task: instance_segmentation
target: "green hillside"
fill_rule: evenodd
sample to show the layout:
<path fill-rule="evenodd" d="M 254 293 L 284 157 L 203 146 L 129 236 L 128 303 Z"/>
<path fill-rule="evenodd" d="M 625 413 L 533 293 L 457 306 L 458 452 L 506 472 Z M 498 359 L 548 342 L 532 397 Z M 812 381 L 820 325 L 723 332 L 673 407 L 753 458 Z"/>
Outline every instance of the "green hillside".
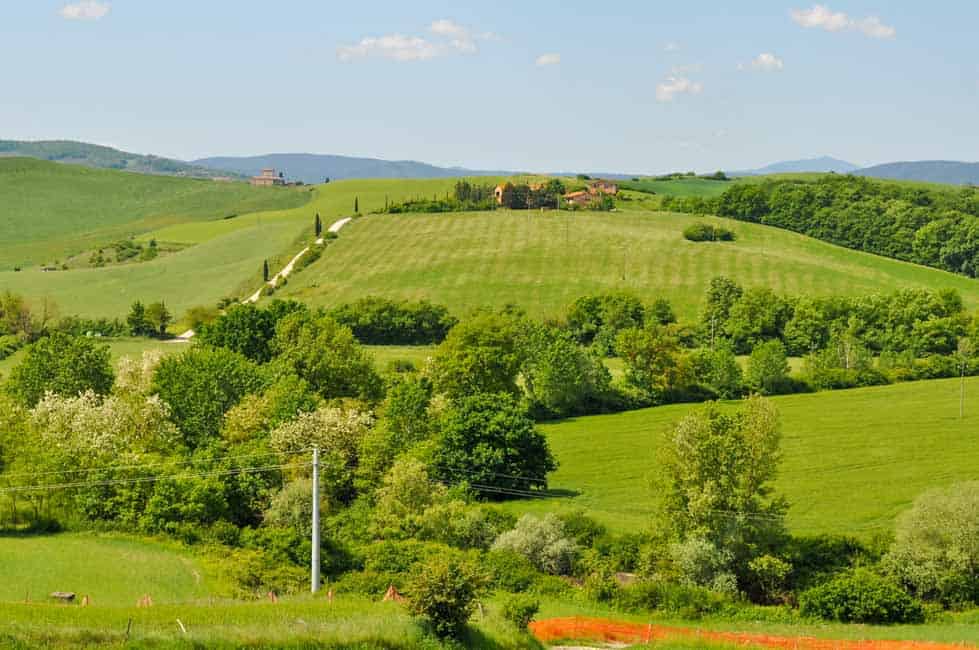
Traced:
<path fill-rule="evenodd" d="M 614 213 L 516 212 L 422 215 L 373 215 L 351 224 L 322 259 L 291 281 L 282 294 L 320 305 L 348 301 L 369 294 L 403 298 L 429 298 L 458 311 L 479 305 L 517 303 L 538 314 L 558 314 L 575 298 L 590 292 L 627 288 L 645 297 L 666 296 L 682 316 L 693 316 L 699 307 L 707 283 L 716 275 L 727 275 L 747 286 L 769 286 L 777 292 L 819 294 L 888 292 L 900 287 L 957 288 L 970 306 L 979 305 L 979 282 L 960 276 L 841 248 L 782 230 L 752 224 L 724 221 L 738 236 L 733 243 L 693 243 L 682 239 L 681 230 L 701 217 L 625 209 Z"/>
<path fill-rule="evenodd" d="M 7 270 L 14 266 L 31 266 L 45 263 L 135 234 L 140 234 L 171 224 L 199 221 L 211 221 L 263 210 L 297 207 L 308 201 L 308 192 L 289 189 L 254 188 L 246 184 L 146 175 L 88 168 L 23 158 L 0 158 L 0 268 Z"/>
<path fill-rule="evenodd" d="M 979 378 L 967 379 L 967 418 L 958 419 L 959 380 L 942 380 L 772 398 L 782 415 L 784 458 L 776 487 L 791 503 L 788 520 L 792 532 L 853 534 L 864 537 L 891 530 L 896 515 L 910 506 L 914 498 L 929 488 L 979 478 Z M 561 467 L 551 477 L 550 488 L 578 493 L 573 497 L 512 504 L 518 510 L 584 509 L 616 530 L 636 530 L 649 525 L 656 500 L 648 480 L 656 465 L 656 450 L 661 439 L 678 419 L 701 405 L 675 405 L 613 415 L 580 418 L 543 427 Z"/>

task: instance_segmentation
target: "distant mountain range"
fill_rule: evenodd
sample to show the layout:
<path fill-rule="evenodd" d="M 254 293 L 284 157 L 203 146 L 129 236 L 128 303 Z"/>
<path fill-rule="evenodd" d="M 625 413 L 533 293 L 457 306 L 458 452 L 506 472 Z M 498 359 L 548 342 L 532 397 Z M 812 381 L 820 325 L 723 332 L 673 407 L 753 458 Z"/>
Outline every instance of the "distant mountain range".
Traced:
<path fill-rule="evenodd" d="M 7 140 L 0 140 L 0 157 L 20 156 L 70 164 L 148 174 L 211 178 L 238 175 L 224 171 L 218 171 L 211 168 L 157 156 L 130 153 L 104 146 L 71 141 L 37 141 L 31 142 Z"/>
<path fill-rule="evenodd" d="M 914 162 L 897 162 L 878 165 L 854 171 L 856 175 L 878 178 L 901 180 L 910 180 L 962 185 L 979 185 L 979 163 L 975 162 L 971 163 L 951 161 L 918 161 Z"/>
<path fill-rule="evenodd" d="M 758 169 L 729 172 L 729 176 L 746 176 L 788 173 L 810 173 L 814 172 L 823 173 L 831 172 L 844 174 L 854 172 L 859 169 L 858 165 L 828 156 L 798 160 L 777 162 Z"/>
<path fill-rule="evenodd" d="M 246 176 L 258 175 L 263 168 L 272 168 L 284 173 L 287 179 L 307 183 L 322 183 L 325 179 L 336 180 L 356 178 L 439 178 L 465 176 L 507 176 L 514 172 L 475 170 L 456 167 L 446 168 L 415 161 L 390 161 L 378 159 L 330 155 L 285 153 L 245 157 L 214 157 L 195 160 L 192 164 L 218 170 L 230 170 Z"/>

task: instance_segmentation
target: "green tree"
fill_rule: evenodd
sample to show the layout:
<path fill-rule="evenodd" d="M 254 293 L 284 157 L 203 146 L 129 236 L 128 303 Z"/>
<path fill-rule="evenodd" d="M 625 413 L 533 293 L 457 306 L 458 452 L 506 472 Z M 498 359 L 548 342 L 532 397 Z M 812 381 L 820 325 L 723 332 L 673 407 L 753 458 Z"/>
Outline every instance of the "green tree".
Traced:
<path fill-rule="evenodd" d="M 473 565 L 450 556 L 439 555 L 430 559 L 416 569 L 409 582 L 408 599 L 409 610 L 415 615 L 426 619 L 437 636 L 444 638 L 461 638 L 467 622 L 475 609 L 477 599 L 484 591 L 488 582 L 485 576 Z"/>
<path fill-rule="evenodd" d="M 132 336 L 144 336 L 152 333 L 153 329 L 146 316 L 146 311 L 145 306 L 138 300 L 131 305 L 130 311 L 127 317 L 127 325 Z"/>
<path fill-rule="evenodd" d="M 516 381 L 522 362 L 517 322 L 509 315 L 486 312 L 480 312 L 454 326 L 434 355 L 432 372 L 436 390 L 451 397 L 461 397 L 478 393 L 519 393 Z"/>
<path fill-rule="evenodd" d="M 319 212 L 315 213 L 314 228 L 315 237 L 318 238 L 322 235 L 322 223 Z"/>
<path fill-rule="evenodd" d="M 622 358 L 626 366 L 626 381 L 643 392 L 651 399 L 657 402 L 665 401 L 671 391 L 684 385 L 687 380 L 687 368 L 681 363 L 680 342 L 672 328 L 653 325 L 649 325 L 643 328 L 632 328 L 621 331 L 618 336 L 615 349 Z"/>
<path fill-rule="evenodd" d="M 611 389 L 611 376 L 601 358 L 578 344 L 570 333 L 541 325 L 529 325 L 522 341 L 525 362 L 521 372 L 525 389 L 532 403 L 547 413 L 559 416 L 588 413 L 600 409 Z"/>
<path fill-rule="evenodd" d="M 260 392 L 265 386 L 266 380 L 259 367 L 240 354 L 220 348 L 195 347 L 179 355 L 163 358 L 154 375 L 152 391 L 156 393 L 171 407 L 173 420 L 181 431 L 185 443 L 192 449 L 207 443 L 218 435 L 225 413 L 241 401 L 246 394 Z"/>
<path fill-rule="evenodd" d="M 24 404 L 32 408 L 47 392 L 70 397 L 89 390 L 101 395 L 109 392 L 114 380 L 108 347 L 95 343 L 92 339 L 55 332 L 28 346 L 24 360 L 12 370 L 5 389 Z"/>
<path fill-rule="evenodd" d="M 790 384 L 789 376 L 790 370 L 785 347 L 780 340 L 772 340 L 755 346 L 750 355 L 747 368 L 747 383 L 750 388 L 764 395 L 773 395 L 786 392 Z"/>
<path fill-rule="evenodd" d="M 359 214 L 359 197 L 355 197 L 354 208 L 354 212 L 355 214 Z"/>
<path fill-rule="evenodd" d="M 663 446 L 663 473 L 658 483 L 663 492 L 664 522 L 680 540 L 701 537 L 732 557 L 733 568 L 744 586 L 753 580 L 748 565 L 752 559 L 771 552 L 782 540 L 785 531 L 784 520 L 787 504 L 783 498 L 774 496 L 771 485 L 776 477 L 781 454 L 779 416 L 773 404 L 761 397 L 751 397 L 736 414 L 723 411 L 713 403 L 679 421 Z"/>
<path fill-rule="evenodd" d="M 161 336 L 165 335 L 168 326 L 172 320 L 172 316 L 168 310 L 164 302 L 160 301 L 147 305 L 145 313 L 147 322 L 154 334 Z"/>
<path fill-rule="evenodd" d="M 286 316 L 279 321 L 271 345 L 272 352 L 278 356 L 278 360 L 306 382 L 324 398 L 355 397 L 370 401 L 380 398 L 383 387 L 374 367 L 372 358 L 357 342 L 349 328 L 342 326 L 326 315 L 297 311 Z"/>
<path fill-rule="evenodd" d="M 705 307 L 702 313 L 701 321 L 709 342 L 713 345 L 716 339 L 724 333 L 731 309 L 744 293 L 742 287 L 730 279 L 720 276 L 712 279 L 707 290 Z"/>
<path fill-rule="evenodd" d="M 270 278 L 270 273 L 269 264 L 267 258 L 263 262 L 263 282 L 268 282 Z"/>
<path fill-rule="evenodd" d="M 703 348 L 694 352 L 690 359 L 693 373 L 698 383 L 708 388 L 721 399 L 731 399 L 741 395 L 743 374 L 732 346 L 730 342 L 722 340 L 718 342 L 714 349 Z"/>
<path fill-rule="evenodd" d="M 252 360 L 262 363 L 269 361 L 272 355 L 270 345 L 275 333 L 276 318 L 272 311 L 259 308 L 252 304 L 238 304 L 232 306 L 212 323 L 202 326 L 196 334 L 200 342 L 212 346 L 225 348 L 242 354 Z"/>
<path fill-rule="evenodd" d="M 488 494 L 505 497 L 510 490 L 524 491 L 545 489 L 547 485 L 547 474 L 557 468 L 546 439 L 511 393 L 492 394 L 475 394 L 461 398 L 446 411 L 439 423 L 439 431 L 432 454 L 437 472 L 443 480 L 454 483 L 467 483 L 492 489 Z"/>

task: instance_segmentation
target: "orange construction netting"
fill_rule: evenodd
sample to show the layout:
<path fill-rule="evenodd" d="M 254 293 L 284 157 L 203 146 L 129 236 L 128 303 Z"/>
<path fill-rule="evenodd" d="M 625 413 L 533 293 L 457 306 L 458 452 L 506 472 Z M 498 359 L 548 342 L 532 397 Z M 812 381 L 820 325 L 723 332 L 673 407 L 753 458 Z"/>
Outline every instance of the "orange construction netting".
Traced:
<path fill-rule="evenodd" d="M 793 650 L 960 650 L 975 647 L 964 644 L 941 643 L 904 640 L 837 640 L 808 637 L 787 637 L 753 633 L 713 631 L 577 617 L 567 617 L 532 622 L 529 627 L 536 638 L 543 642 L 566 640 L 585 640 L 634 644 L 649 643 L 666 639 L 701 639 L 723 643 Z"/>

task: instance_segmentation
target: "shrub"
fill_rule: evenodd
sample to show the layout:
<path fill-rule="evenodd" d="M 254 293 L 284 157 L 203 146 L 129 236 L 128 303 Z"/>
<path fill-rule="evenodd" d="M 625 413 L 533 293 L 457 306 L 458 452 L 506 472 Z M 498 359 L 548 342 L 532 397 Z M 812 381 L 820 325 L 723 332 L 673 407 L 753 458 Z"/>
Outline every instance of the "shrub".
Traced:
<path fill-rule="evenodd" d="M 576 544 L 567 537 L 562 522 L 551 512 L 541 519 L 528 514 L 520 518 L 514 529 L 499 536 L 493 546 L 493 550 L 508 550 L 516 552 L 524 556 L 541 571 L 557 575 L 566 575 L 570 573 L 578 550 Z"/>
<path fill-rule="evenodd" d="M 485 554 L 483 558 L 483 565 L 490 577 L 492 583 L 496 588 L 515 593 L 527 591 L 532 587 L 539 577 L 539 573 L 533 563 L 523 555 L 515 551 L 503 549 L 495 549 Z"/>
<path fill-rule="evenodd" d="M 306 569 L 274 561 L 261 551 L 251 550 L 235 550 L 228 554 L 227 561 L 223 564 L 226 572 L 232 580 L 239 595 L 249 597 L 260 597 L 270 591 L 277 593 L 295 593 L 301 590 L 308 578 Z"/>
<path fill-rule="evenodd" d="M 731 570 L 734 557 L 731 552 L 722 550 L 706 539 L 699 537 L 691 537 L 683 542 L 671 545 L 670 554 L 675 565 L 680 574 L 682 585 L 704 587 L 722 593 L 737 593 L 737 581 Z"/>
<path fill-rule="evenodd" d="M 407 587 L 409 610 L 415 615 L 426 619 L 437 636 L 444 638 L 459 638 L 476 605 L 476 601 L 485 588 L 486 578 L 475 566 L 467 562 L 441 556 L 437 556 L 420 565 L 411 578 Z"/>
<path fill-rule="evenodd" d="M 927 492 L 915 500 L 913 507 L 899 518 L 894 544 L 884 561 L 889 573 L 921 598 L 937 600 L 945 604 L 954 606 L 979 602 L 979 480 Z"/>
<path fill-rule="evenodd" d="M 734 232 L 726 228 L 703 222 L 697 222 L 684 229 L 683 234 L 684 238 L 690 241 L 698 242 L 711 241 L 732 241 L 736 238 Z"/>
<path fill-rule="evenodd" d="M 842 622 L 865 623 L 918 623 L 924 621 L 924 611 L 921 604 L 892 582 L 865 569 L 859 569 L 839 576 L 831 581 L 807 591 L 800 596 L 800 611 L 803 615 Z"/>
<path fill-rule="evenodd" d="M 330 314 L 337 322 L 350 328 L 360 343 L 375 345 L 422 345 L 440 343 L 457 321 L 444 306 L 433 304 L 424 300 L 416 302 L 398 301 L 377 297 L 368 297 L 355 302 L 338 306 L 331 310 Z"/>
<path fill-rule="evenodd" d="M 681 616 L 686 619 L 696 620 L 705 615 L 719 612 L 732 601 L 726 596 L 701 587 L 689 586 L 658 580 L 636 582 L 620 589 L 617 598 L 617 605 L 628 612 L 643 613 L 655 610 Z"/>
<path fill-rule="evenodd" d="M 525 630 L 539 610 L 539 600 L 526 595 L 518 594 L 510 597 L 504 601 L 502 608 L 502 614 L 505 619 L 515 625 L 519 630 Z"/>

